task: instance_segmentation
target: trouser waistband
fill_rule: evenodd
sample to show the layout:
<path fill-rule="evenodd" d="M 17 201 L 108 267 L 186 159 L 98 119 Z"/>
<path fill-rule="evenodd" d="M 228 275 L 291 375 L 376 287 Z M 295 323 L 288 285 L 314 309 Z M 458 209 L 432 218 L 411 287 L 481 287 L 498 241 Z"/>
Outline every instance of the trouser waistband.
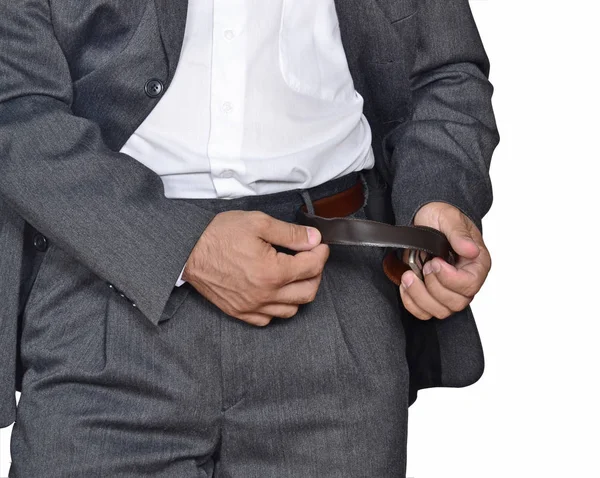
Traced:
<path fill-rule="evenodd" d="M 214 213 L 232 210 L 242 210 L 246 211 L 259 210 L 279 219 L 295 223 L 297 211 L 302 205 L 306 205 L 309 211 L 313 201 L 341 192 L 355 185 L 358 180 L 362 181 L 365 194 L 365 204 L 368 198 L 368 189 L 363 170 L 353 172 L 310 188 L 298 188 L 291 190 L 262 195 L 245 196 L 231 199 L 215 198 L 192 198 L 176 199 L 194 203 Z"/>

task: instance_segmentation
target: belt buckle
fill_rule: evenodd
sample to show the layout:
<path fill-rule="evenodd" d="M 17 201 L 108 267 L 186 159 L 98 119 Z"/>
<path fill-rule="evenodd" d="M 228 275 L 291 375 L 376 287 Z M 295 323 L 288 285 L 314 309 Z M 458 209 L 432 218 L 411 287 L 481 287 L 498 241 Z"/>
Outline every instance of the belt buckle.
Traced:
<path fill-rule="evenodd" d="M 401 258 L 410 268 L 421 281 L 424 281 L 424 276 L 422 270 L 426 262 L 432 259 L 433 255 L 425 251 L 417 249 L 405 249 L 402 253 L 405 258 Z"/>
<path fill-rule="evenodd" d="M 420 280 L 424 281 L 424 277 L 422 270 L 426 262 L 433 259 L 435 256 L 429 252 L 418 249 L 410 248 L 405 249 L 398 249 L 397 254 L 398 258 L 407 264 L 410 268 Z M 450 265 L 455 265 L 456 261 L 456 257 L 454 252 L 450 249 L 448 257 L 444 258 Z"/>

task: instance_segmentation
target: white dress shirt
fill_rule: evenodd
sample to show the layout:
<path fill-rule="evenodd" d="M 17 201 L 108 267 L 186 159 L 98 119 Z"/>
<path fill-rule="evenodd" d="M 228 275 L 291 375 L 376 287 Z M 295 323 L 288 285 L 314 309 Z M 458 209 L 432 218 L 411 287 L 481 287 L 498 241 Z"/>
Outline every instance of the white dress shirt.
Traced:
<path fill-rule="evenodd" d="M 374 159 L 371 147 L 371 131 L 363 112 L 363 98 L 355 91 L 341 40 L 334 0 L 190 0 L 181 55 L 172 83 L 150 114 L 121 149 L 160 175 L 164 185 L 165 196 L 172 198 L 232 198 L 250 195 L 261 195 L 299 188 L 310 188 L 351 172 L 373 167 Z M 182 285 L 181 275 L 176 285 Z"/>

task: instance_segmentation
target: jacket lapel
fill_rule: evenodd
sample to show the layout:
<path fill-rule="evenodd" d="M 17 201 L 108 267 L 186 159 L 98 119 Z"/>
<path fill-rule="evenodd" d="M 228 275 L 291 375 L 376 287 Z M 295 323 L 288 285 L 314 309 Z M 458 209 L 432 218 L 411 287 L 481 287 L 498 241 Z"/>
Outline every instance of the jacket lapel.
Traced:
<path fill-rule="evenodd" d="M 187 14 L 188 0 L 154 0 L 156 8 L 159 26 L 160 34 L 167 59 L 169 76 L 168 82 L 169 84 L 175 72 L 180 55 L 184 37 Z"/>

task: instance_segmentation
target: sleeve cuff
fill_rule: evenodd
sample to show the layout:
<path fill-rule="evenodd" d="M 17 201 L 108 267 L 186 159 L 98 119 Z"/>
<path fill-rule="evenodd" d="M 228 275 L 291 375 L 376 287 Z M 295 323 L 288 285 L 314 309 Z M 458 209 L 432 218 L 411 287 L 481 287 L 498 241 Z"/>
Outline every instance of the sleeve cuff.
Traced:
<path fill-rule="evenodd" d="M 182 285 L 186 283 L 186 281 L 184 280 L 182 280 L 182 276 L 185 269 L 185 265 L 184 265 L 176 283 L 176 287 L 180 287 Z M 187 266 L 187 263 L 186 264 Z"/>

